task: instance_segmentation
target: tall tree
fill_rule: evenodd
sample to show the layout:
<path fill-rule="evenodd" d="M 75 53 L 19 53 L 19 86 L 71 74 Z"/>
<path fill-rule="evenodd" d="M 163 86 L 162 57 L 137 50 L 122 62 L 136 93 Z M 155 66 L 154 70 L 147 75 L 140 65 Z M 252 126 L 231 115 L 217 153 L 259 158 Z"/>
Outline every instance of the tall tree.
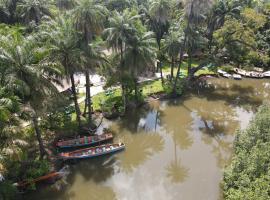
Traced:
<path fill-rule="evenodd" d="M 101 5 L 92 0 L 82 0 L 74 10 L 73 12 L 74 18 L 75 28 L 82 33 L 81 47 L 83 51 L 84 51 L 86 55 L 93 55 L 89 47 L 90 42 L 92 41 L 95 35 L 99 35 L 102 32 L 103 28 L 103 21 L 105 20 L 106 12 L 107 12 L 104 6 Z M 84 67 L 85 71 L 86 81 L 86 100 L 85 107 L 88 107 L 88 122 L 90 123 L 92 121 L 91 114 L 92 116 L 91 109 L 90 80 L 90 75 L 89 75 L 91 67 L 94 65 L 90 66 L 88 62 Z"/>
<path fill-rule="evenodd" d="M 124 66 L 128 66 L 128 72 L 132 77 L 134 83 L 134 87 L 136 100 L 138 103 L 138 76 L 143 73 L 146 69 L 151 67 L 154 63 L 155 57 L 155 43 L 152 32 L 147 32 L 142 35 L 138 33 L 138 35 L 132 39 L 126 49 L 123 56 L 123 64 Z"/>
<path fill-rule="evenodd" d="M 21 0 L 17 5 L 17 9 L 18 15 L 22 18 L 24 23 L 29 24 L 30 22 L 34 22 L 35 24 L 39 24 L 43 16 L 52 16 L 52 15 L 49 9 L 49 1 L 45 0 Z"/>
<path fill-rule="evenodd" d="M 82 67 L 81 64 L 83 59 L 81 51 L 78 44 L 80 39 L 79 40 L 80 35 L 78 35 L 74 28 L 72 20 L 65 16 L 57 18 L 53 21 L 48 21 L 41 25 L 41 34 L 45 39 L 49 41 L 51 45 L 51 56 L 52 60 L 59 61 L 63 67 L 66 78 L 70 80 L 72 88 L 72 96 L 75 107 L 77 122 L 80 129 L 81 127 L 81 113 L 78 101 L 75 82 L 74 75 L 77 71 L 78 72 L 82 71 Z"/>
<path fill-rule="evenodd" d="M 9 66 L 7 73 L 10 77 L 15 80 L 14 84 L 21 88 L 18 94 L 25 106 L 29 108 L 28 110 L 32 121 L 38 142 L 39 146 L 40 153 L 41 159 L 46 153 L 46 151 L 42 139 L 41 135 L 41 131 L 38 124 L 38 119 L 44 111 L 42 108 L 44 108 L 46 103 L 46 97 L 57 93 L 57 90 L 53 84 L 53 82 L 60 84 L 57 79 L 62 72 L 54 65 L 45 59 L 47 55 L 47 49 L 43 47 L 37 47 L 37 41 L 32 37 L 17 37 L 5 36 L 7 37 L 2 37 L 0 41 L 1 45 L 0 52 L 0 61 L 1 65 Z"/>
<path fill-rule="evenodd" d="M 125 69 L 124 60 L 124 53 L 129 44 L 129 41 L 133 38 L 135 33 L 136 33 L 136 30 L 134 26 L 135 22 L 140 16 L 136 15 L 132 15 L 127 11 L 122 14 L 118 12 L 114 12 L 112 16 L 109 20 L 109 28 L 105 29 L 104 32 L 108 46 L 113 49 L 113 51 L 117 53 L 117 58 L 118 56 L 119 60 L 117 67 L 119 72 L 120 77 L 119 75 L 118 77 L 121 84 L 122 92 L 122 99 L 124 108 L 124 112 L 125 112 L 127 104 L 127 96 L 126 92 L 127 88 L 127 84 L 125 82 L 125 78 L 126 78 L 124 73 Z"/>
<path fill-rule="evenodd" d="M 156 34 L 155 35 L 158 47 L 158 56 L 157 71 L 159 68 L 161 75 L 161 76 L 163 82 L 162 63 L 162 62 L 161 41 L 166 33 L 168 32 L 169 28 L 170 13 L 171 7 L 170 2 L 166 0 L 153 0 L 150 5 L 148 22 L 152 31 Z"/>
<path fill-rule="evenodd" d="M 162 50 L 165 52 L 166 52 L 170 59 L 171 67 L 171 81 L 174 76 L 174 68 L 177 61 L 178 56 L 181 49 L 181 42 L 180 37 L 178 32 L 171 30 L 173 31 L 169 32 L 169 35 L 165 37 L 165 39 L 164 46 Z"/>
<path fill-rule="evenodd" d="M 9 24 L 13 24 L 19 21 L 16 15 L 16 9 L 18 1 L 19 0 L 1 0 L 0 3 L 0 22 Z"/>

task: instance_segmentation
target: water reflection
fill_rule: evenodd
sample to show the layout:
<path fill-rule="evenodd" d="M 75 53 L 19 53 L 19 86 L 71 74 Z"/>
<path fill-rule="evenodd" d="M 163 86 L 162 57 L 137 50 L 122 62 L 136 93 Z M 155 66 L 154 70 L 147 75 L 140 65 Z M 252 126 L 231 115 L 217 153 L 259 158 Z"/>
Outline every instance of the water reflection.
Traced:
<path fill-rule="evenodd" d="M 167 133 L 171 135 L 174 141 L 179 147 L 180 149 L 185 150 L 192 146 L 193 142 L 193 139 L 191 134 L 189 133 L 193 130 L 191 130 L 192 119 L 190 116 L 190 111 L 180 100 L 178 101 L 174 101 L 168 102 L 169 107 L 168 105 L 166 108 L 166 115 L 163 110 L 159 112 L 163 113 L 160 117 L 161 123 Z"/>
<path fill-rule="evenodd" d="M 170 180 L 174 183 L 177 183 L 184 182 L 188 176 L 188 174 L 189 170 L 181 165 L 181 161 L 177 159 L 177 160 L 170 162 L 166 169 L 167 173 L 167 177 L 171 179 Z"/>
<path fill-rule="evenodd" d="M 124 154 L 118 157 L 121 162 L 121 167 L 124 171 L 128 173 L 132 172 L 132 170 L 142 164 L 147 160 L 153 155 L 156 154 L 161 151 L 164 147 L 164 141 L 162 137 L 160 135 L 151 133 L 141 133 L 143 134 L 135 135 L 128 135 L 124 136 L 124 140 L 126 144 L 127 147 Z"/>

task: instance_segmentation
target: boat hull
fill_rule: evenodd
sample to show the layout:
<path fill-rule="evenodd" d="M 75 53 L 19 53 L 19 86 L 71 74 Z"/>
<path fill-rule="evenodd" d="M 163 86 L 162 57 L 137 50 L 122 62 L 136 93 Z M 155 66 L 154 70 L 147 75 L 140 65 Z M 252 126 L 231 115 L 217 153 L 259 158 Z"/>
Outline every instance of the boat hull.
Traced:
<path fill-rule="evenodd" d="M 87 159 L 96 157 L 105 155 L 109 155 L 111 154 L 125 149 L 125 145 L 121 145 L 121 146 L 115 148 L 108 151 L 96 153 L 95 154 L 87 155 L 71 156 L 65 156 L 60 154 L 59 157 L 60 158 L 64 160 L 76 160 Z"/>
<path fill-rule="evenodd" d="M 69 141 L 71 142 L 66 141 L 58 142 L 56 145 L 57 147 L 62 148 L 69 148 L 84 147 L 93 145 L 101 143 L 113 139 L 113 138 L 112 134 L 108 134 L 102 138 L 95 140 L 91 139 L 95 137 L 96 136 L 92 136 L 86 137 L 87 143 L 86 142 L 82 142 L 80 141 L 85 140 L 85 138 L 81 138 L 72 140 Z M 77 140 L 80 142 L 76 143 L 76 141 Z M 89 137 L 91 141 L 90 143 L 89 141 Z M 69 143 L 71 144 L 68 144 Z"/>

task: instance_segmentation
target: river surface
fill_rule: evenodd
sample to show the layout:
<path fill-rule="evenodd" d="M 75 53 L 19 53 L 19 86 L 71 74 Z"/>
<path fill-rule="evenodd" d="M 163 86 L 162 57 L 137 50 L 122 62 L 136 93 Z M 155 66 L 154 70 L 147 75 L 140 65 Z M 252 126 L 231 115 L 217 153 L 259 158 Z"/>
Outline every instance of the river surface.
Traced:
<path fill-rule="evenodd" d="M 34 192 L 27 195 L 23 199 L 32 200 L 111 200 L 115 199 L 124 200 L 222 200 L 220 185 L 222 178 L 224 167 L 230 163 L 234 136 L 235 131 L 246 127 L 259 106 L 266 100 L 270 100 L 270 80 L 244 79 L 240 81 L 214 78 L 208 80 L 208 86 L 196 90 L 176 100 L 166 101 L 151 101 L 148 106 L 138 109 L 129 111 L 125 118 L 114 121 L 104 121 L 104 127 L 109 127 L 115 134 L 114 142 L 123 141 L 126 145 L 126 150 L 110 156 L 86 160 L 70 165 L 71 173 L 64 179 L 54 185 L 43 187 Z"/>

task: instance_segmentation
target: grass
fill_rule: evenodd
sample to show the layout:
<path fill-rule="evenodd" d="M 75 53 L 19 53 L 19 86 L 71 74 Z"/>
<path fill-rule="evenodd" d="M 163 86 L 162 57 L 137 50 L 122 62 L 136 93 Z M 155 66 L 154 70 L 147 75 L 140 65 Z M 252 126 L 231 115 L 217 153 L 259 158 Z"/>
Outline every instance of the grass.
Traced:
<path fill-rule="evenodd" d="M 214 74 L 216 73 L 210 70 L 209 69 L 209 68 L 204 67 L 204 68 L 200 70 L 195 73 L 195 76 L 198 76 L 202 74 Z M 183 61 L 180 71 L 184 76 L 187 76 L 187 69 L 188 63 L 185 61 Z M 170 73 L 171 71 L 171 67 L 169 63 L 164 63 L 163 66 L 163 73 Z M 194 67 L 195 67 L 199 65 L 199 62 L 195 60 L 193 60 L 191 66 Z M 177 72 L 177 69 L 178 65 L 174 67 L 174 76 Z"/>

